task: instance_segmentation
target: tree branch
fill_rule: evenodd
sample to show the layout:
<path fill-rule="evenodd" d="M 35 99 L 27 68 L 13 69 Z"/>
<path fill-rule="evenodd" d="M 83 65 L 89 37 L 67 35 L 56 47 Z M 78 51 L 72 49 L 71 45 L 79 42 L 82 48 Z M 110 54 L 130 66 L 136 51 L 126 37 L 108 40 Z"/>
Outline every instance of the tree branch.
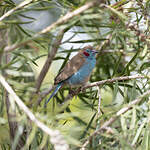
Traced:
<path fill-rule="evenodd" d="M 62 24 L 66 23 L 66 22 L 75 16 L 79 15 L 80 14 L 86 10 L 92 7 L 97 5 L 98 7 L 101 2 L 102 4 L 102 0 L 95 0 L 90 2 L 89 2 L 77 9 L 72 12 L 69 12 L 64 16 L 59 19 L 57 20 L 59 21 L 57 21 L 46 28 L 38 33 L 38 34 L 42 34 L 48 32 L 59 25 Z"/>
<path fill-rule="evenodd" d="M 105 84 L 106 83 L 112 83 L 117 81 L 121 81 L 135 79 L 139 79 L 146 78 L 146 76 L 138 75 L 134 75 L 130 76 L 126 76 L 118 77 L 112 79 L 108 79 L 96 82 L 91 83 L 86 85 L 81 89 L 84 90 L 88 88 L 96 86 Z"/>
<path fill-rule="evenodd" d="M 28 116 L 30 120 L 34 122 L 39 128 L 49 135 L 50 135 L 51 138 L 50 139 L 52 144 L 54 144 L 55 150 L 61 150 L 59 149 L 69 150 L 69 147 L 65 140 L 64 140 L 62 136 L 58 130 L 54 130 L 53 132 L 53 130 L 49 128 L 35 117 L 34 115 L 29 109 L 16 94 L 10 86 L 6 81 L 4 77 L 1 74 L 0 76 L 0 82 L 2 85 L 13 98 L 12 101 L 14 98 L 14 100 L 18 105 L 21 110 Z"/>
<path fill-rule="evenodd" d="M 104 41 L 100 44 L 102 45 L 98 45 L 96 48 L 98 52 L 99 50 L 99 52 L 96 57 L 97 58 L 101 55 L 103 50 L 105 47 L 106 46 L 108 45 L 112 38 L 112 34 L 108 34 L 110 35 L 107 35 L 106 39 L 109 39 Z"/>
<path fill-rule="evenodd" d="M 65 31 L 64 29 L 60 31 L 57 36 L 52 46 L 52 48 L 50 52 L 49 51 L 47 59 L 38 77 L 36 81 L 36 93 L 38 93 L 42 82 L 44 79 L 48 71 L 49 67 L 50 67 L 54 57 L 55 57 L 56 54 L 60 44 L 61 44 L 61 42 Z"/>
<path fill-rule="evenodd" d="M 10 137 L 11 145 L 15 144 L 14 149 L 16 150 L 20 150 L 25 144 L 25 140 L 27 136 L 26 132 L 24 132 L 25 130 L 25 126 L 21 133 L 17 136 L 20 137 L 15 142 L 15 138 L 19 129 L 18 127 L 19 127 L 18 123 L 16 119 L 17 115 L 16 111 L 16 107 L 15 106 L 14 108 L 12 103 L 10 103 L 10 99 L 9 94 L 6 89 L 4 90 L 5 96 L 5 100 L 7 116 L 8 120 L 9 128 Z M 10 43 L 9 34 L 9 30 L 7 30 L 5 35 L 3 36 L 2 45 L 5 44 L 5 45 L 9 45 Z M 5 58 L 5 64 L 9 64 L 10 63 L 11 55 L 10 53 L 4 53 L 6 54 L 1 53 L 1 57 L 3 55 Z M 5 77 L 7 81 L 8 75 L 5 70 L 2 73 Z"/>
<path fill-rule="evenodd" d="M 14 10 L 15 12 L 16 10 L 21 8 L 32 2 L 34 0 L 26 0 L 22 2 L 19 4 L 19 5 L 5 13 L 4 15 L 0 17 L 0 21 L 1 21 L 12 14 L 13 14 Z"/>
<path fill-rule="evenodd" d="M 112 83 L 117 81 L 121 81 L 135 79 L 139 79 L 148 78 L 146 76 L 138 75 L 131 75 L 133 76 L 128 76 L 118 77 L 110 79 L 100 81 L 91 83 L 84 86 L 75 92 L 73 93 L 75 94 L 67 94 L 69 95 L 65 98 L 64 102 L 68 101 L 69 100 L 74 96 L 79 94 L 79 91 L 80 93 L 83 89 L 83 91 L 88 88 L 96 86 L 98 86 L 102 85 L 106 83 Z M 42 96 L 39 96 L 43 98 L 45 97 L 50 93 L 46 92 L 43 94 L 42 93 Z M 51 88 L 48 90 L 46 91 L 49 91 L 54 90 Z M 40 98 L 38 105 L 39 103 L 40 105 L 40 103 L 42 99 Z"/>
<path fill-rule="evenodd" d="M 31 38 L 27 39 L 27 40 L 22 42 L 18 44 L 16 44 L 9 46 L 5 47 L 5 52 L 9 52 L 21 46 L 26 44 L 34 39 L 35 39 L 41 35 L 42 34 L 49 32 L 53 29 L 57 27 L 57 26 L 65 23 L 69 20 L 78 15 L 79 15 L 86 10 L 95 6 L 100 6 L 98 5 L 104 1 L 102 0 L 95 0 L 90 2 L 89 2 L 77 9 L 71 12 L 69 12 L 64 16 L 58 19 L 59 20 L 55 22 L 46 28 L 36 34 Z"/>
<path fill-rule="evenodd" d="M 99 86 L 97 86 L 98 94 L 99 100 L 98 101 L 98 105 L 97 116 L 100 117 L 101 109 L 100 111 L 101 103 L 101 95 Z"/>
<path fill-rule="evenodd" d="M 142 100 L 145 96 L 150 95 L 150 90 L 146 92 L 141 95 L 136 99 L 128 104 L 129 105 L 119 110 L 114 117 L 112 117 L 107 121 L 97 130 L 92 134 L 91 134 L 84 144 L 83 145 L 81 149 L 81 150 L 85 150 L 85 148 L 88 144 L 90 139 L 94 136 L 95 136 L 101 132 L 103 130 L 104 130 L 115 121 L 117 120 L 119 116 L 125 113 L 129 110 L 135 105 L 142 101 Z"/>

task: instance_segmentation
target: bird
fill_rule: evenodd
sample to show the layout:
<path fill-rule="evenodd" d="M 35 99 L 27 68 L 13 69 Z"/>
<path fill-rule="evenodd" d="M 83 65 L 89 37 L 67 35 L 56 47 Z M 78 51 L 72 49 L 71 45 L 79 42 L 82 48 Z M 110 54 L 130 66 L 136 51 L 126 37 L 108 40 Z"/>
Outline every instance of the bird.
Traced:
<path fill-rule="evenodd" d="M 80 50 L 79 51 L 70 61 L 68 61 L 64 67 L 58 74 L 55 78 L 54 80 L 54 84 L 55 88 L 53 92 L 48 99 L 45 104 L 45 107 L 51 99 L 57 93 L 61 87 L 65 85 L 69 85 L 71 88 L 74 87 L 80 87 L 86 84 L 88 81 L 90 77 L 91 73 L 94 68 L 96 64 L 96 55 L 98 52 L 92 46 L 88 45 L 89 46 L 86 46 Z"/>

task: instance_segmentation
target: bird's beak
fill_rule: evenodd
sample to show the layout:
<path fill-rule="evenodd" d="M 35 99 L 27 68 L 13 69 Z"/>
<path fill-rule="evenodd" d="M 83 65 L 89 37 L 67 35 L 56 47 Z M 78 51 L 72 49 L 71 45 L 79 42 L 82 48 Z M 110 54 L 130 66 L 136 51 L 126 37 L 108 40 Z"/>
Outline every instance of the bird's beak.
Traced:
<path fill-rule="evenodd" d="M 98 53 L 98 51 L 96 50 L 92 50 L 93 53 Z"/>

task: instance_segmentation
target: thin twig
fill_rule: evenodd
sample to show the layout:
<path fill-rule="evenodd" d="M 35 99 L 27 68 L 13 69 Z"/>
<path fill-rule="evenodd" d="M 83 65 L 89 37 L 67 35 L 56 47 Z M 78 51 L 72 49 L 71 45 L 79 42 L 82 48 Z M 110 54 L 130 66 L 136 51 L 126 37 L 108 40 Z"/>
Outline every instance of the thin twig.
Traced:
<path fill-rule="evenodd" d="M 32 38 L 34 37 L 30 38 L 29 39 L 19 43 L 20 44 L 15 44 L 8 46 L 5 47 L 4 50 L 6 53 L 10 52 L 16 49 L 17 48 L 18 48 L 25 45 L 30 42 L 37 37 Z"/>
<path fill-rule="evenodd" d="M 112 37 L 112 34 L 110 34 L 106 36 L 106 40 L 107 38 L 108 40 L 103 41 L 100 46 L 99 44 L 96 48 L 99 52 L 96 57 L 98 58 L 101 54 L 105 46 L 109 44 L 108 43 L 111 41 Z"/>
<path fill-rule="evenodd" d="M 21 8 L 27 5 L 33 1 L 34 0 L 26 0 L 22 2 L 17 6 L 7 12 L 2 16 L 0 17 L 0 21 L 1 21 L 12 14 L 13 14 L 14 10 L 15 12 L 16 10 Z"/>
<path fill-rule="evenodd" d="M 0 77 L 0 82 L 2 85 L 13 98 L 11 99 L 13 100 L 17 103 L 20 109 L 23 110 L 24 113 L 28 116 L 31 121 L 32 121 L 41 129 L 47 134 L 50 135 L 51 138 L 50 139 L 52 144 L 54 144 L 55 150 L 61 150 L 59 149 L 69 150 L 69 147 L 65 140 L 64 140 L 62 136 L 58 130 L 53 130 L 48 127 L 36 118 L 34 115 L 29 109 L 16 94 L 10 86 L 6 81 L 4 77 L 1 74 Z"/>
<path fill-rule="evenodd" d="M 84 86 L 83 86 L 81 90 L 78 90 L 78 92 L 74 93 L 77 95 L 82 89 L 84 91 L 86 89 L 91 87 L 98 86 L 102 85 L 106 83 L 112 83 L 117 81 L 121 81 L 135 79 L 139 79 L 146 78 L 146 76 L 138 75 L 131 75 L 133 76 L 128 76 L 118 77 L 110 79 L 103 80 L 101 81 L 95 82 L 88 84 L 87 84 Z"/>
<path fill-rule="evenodd" d="M 99 86 L 97 86 L 98 91 L 98 95 L 99 99 L 98 102 L 98 113 L 97 114 L 99 118 L 101 112 L 100 110 L 101 102 L 101 97 L 100 90 Z"/>
<path fill-rule="evenodd" d="M 96 86 L 105 84 L 106 83 L 112 83 L 117 81 L 121 81 L 135 79 L 139 79 L 146 78 L 146 76 L 138 75 L 134 75 L 130 76 L 126 76 L 118 77 L 110 79 L 103 80 L 101 81 L 95 82 L 85 85 L 82 89 L 84 90 L 88 88 Z"/>
<path fill-rule="evenodd" d="M 36 81 L 36 93 L 38 93 L 42 82 L 44 79 L 48 71 L 48 70 L 52 63 L 53 59 L 55 56 L 59 47 L 59 46 L 61 43 L 65 30 L 63 28 L 58 34 L 52 46 L 52 48 L 50 52 L 49 51 L 47 59 L 43 67 L 42 68 L 42 69 Z"/>
<path fill-rule="evenodd" d="M 110 53 L 120 53 L 125 54 L 123 50 L 121 48 L 120 50 L 108 49 L 109 50 L 105 50 L 101 51 L 101 54 Z"/>
<path fill-rule="evenodd" d="M 87 145 L 88 145 L 89 141 L 92 137 L 97 135 L 98 134 L 103 130 L 104 130 L 109 126 L 115 121 L 117 120 L 119 116 L 123 114 L 129 110 L 135 105 L 142 101 L 142 99 L 146 96 L 150 94 L 150 90 L 148 90 L 148 91 L 139 96 L 138 98 L 128 104 L 129 105 L 121 109 L 117 112 L 115 116 L 112 117 L 107 121 L 97 130 L 92 134 L 91 134 L 87 140 L 86 140 L 81 149 L 82 150 L 84 150 Z"/>

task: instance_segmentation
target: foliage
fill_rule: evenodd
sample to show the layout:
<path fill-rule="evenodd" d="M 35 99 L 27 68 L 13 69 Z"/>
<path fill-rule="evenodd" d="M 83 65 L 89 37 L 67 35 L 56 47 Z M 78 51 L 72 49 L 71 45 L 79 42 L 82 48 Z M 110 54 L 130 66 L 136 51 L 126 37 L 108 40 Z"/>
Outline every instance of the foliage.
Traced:
<path fill-rule="evenodd" d="M 31 24 L 37 19 L 29 15 L 31 11 L 46 11 L 50 10 L 50 14 L 54 11 L 60 11 L 62 17 L 69 12 L 74 11 L 92 1 L 78 0 L 64 0 L 60 1 L 46 0 L 40 1 L 25 1 L 28 3 L 20 8 L 15 10 L 7 17 L 0 21 L 0 72 L 7 80 L 16 93 L 35 115 L 40 120 L 50 128 L 57 129 L 61 132 L 71 149 L 79 149 L 92 133 L 100 128 L 104 122 L 115 116 L 117 111 L 126 106 L 144 93 L 149 90 L 149 68 L 150 64 L 149 59 L 149 50 L 150 46 L 149 41 L 149 10 L 150 4 L 148 0 L 143 1 L 137 0 L 130 1 L 126 0 L 106 1 L 104 5 L 98 5 L 86 10 L 80 14 L 75 16 L 63 23 L 60 23 L 51 30 L 43 34 L 37 31 L 29 30 L 24 24 Z M 115 122 L 109 125 L 110 130 L 105 130 L 91 138 L 89 143 L 85 148 L 96 150 L 101 149 L 116 150 L 123 149 L 131 150 L 150 149 L 149 142 L 150 135 L 149 128 L 150 128 L 149 121 L 150 108 L 149 97 L 145 96 L 142 101 L 117 118 Z M 40 105 L 36 104 L 40 96 L 50 87 L 49 85 L 53 83 L 53 79 L 57 72 L 61 70 L 70 57 L 75 54 L 78 49 L 90 44 L 92 45 L 100 52 L 97 56 L 97 63 L 89 82 L 94 82 L 124 76 L 129 76 L 137 74 L 144 76 L 144 79 L 132 79 L 124 81 L 118 81 L 111 83 L 106 83 L 99 86 L 100 92 L 98 94 L 98 87 L 94 87 L 88 88 L 77 95 L 68 101 L 64 102 L 69 92 L 69 87 L 62 88 L 45 109 L 43 106 L 49 95 L 43 98 Z M 27 118 L 25 114 L 20 110 L 18 105 L 11 102 L 13 98 L 8 94 L 1 84 L 0 93 L 0 133 L 6 132 L 0 135 L 0 145 L 1 149 L 17 149 L 17 145 L 24 130 L 28 133 L 24 139 L 25 143 L 22 149 L 54 149 L 53 145 L 49 140 L 48 135 Z M 55 46 L 55 39 L 57 39 L 57 34 L 64 29 L 65 35 L 71 34 L 66 39 L 62 40 L 56 55 L 51 66 L 50 71 L 40 87 L 40 91 L 36 93 L 37 87 L 38 73 L 42 70 L 43 62 Z M 12 0 L 4 0 L 0 2 L 0 12 L 1 16 L 13 9 L 18 5 Z M 12 143 L 9 137 L 11 133 L 9 130 L 12 120 L 18 124 Z M 78 35 L 88 38 L 74 40 Z M 101 96 L 101 112 L 100 114 L 98 104 Z M 16 114 L 10 121 L 9 114 Z M 8 97 L 10 101 L 10 107 L 8 107 L 7 102 Z M 65 46 L 65 44 L 70 45 L 70 47 Z"/>

